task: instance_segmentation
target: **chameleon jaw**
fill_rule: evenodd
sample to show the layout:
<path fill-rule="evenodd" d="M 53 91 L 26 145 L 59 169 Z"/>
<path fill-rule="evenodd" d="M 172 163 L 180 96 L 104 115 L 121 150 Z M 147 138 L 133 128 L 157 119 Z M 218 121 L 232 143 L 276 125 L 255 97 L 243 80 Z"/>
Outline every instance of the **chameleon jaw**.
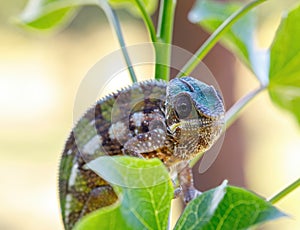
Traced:
<path fill-rule="evenodd" d="M 182 120 L 177 123 L 175 123 L 170 126 L 169 127 L 169 131 L 170 129 L 171 133 L 174 133 L 178 127 L 179 127 L 184 130 L 196 130 L 200 128 L 203 128 L 211 126 L 219 126 L 223 124 L 223 122 L 220 122 L 217 118 L 216 120 L 204 119 L 194 119 L 190 120 Z"/>

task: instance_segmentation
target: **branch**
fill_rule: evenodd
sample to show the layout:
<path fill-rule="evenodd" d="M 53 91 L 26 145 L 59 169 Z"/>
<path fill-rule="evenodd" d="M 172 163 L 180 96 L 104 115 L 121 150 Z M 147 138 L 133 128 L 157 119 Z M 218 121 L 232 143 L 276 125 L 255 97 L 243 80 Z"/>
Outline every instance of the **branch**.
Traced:
<path fill-rule="evenodd" d="M 279 201 L 293 191 L 300 186 L 300 178 L 297 179 L 297 180 L 285 188 L 277 194 L 273 196 L 274 197 L 268 199 L 269 202 L 273 204 L 277 203 Z"/>
<path fill-rule="evenodd" d="M 107 1 L 104 1 L 98 0 L 98 5 L 102 8 L 105 13 L 107 17 L 109 22 L 114 29 L 119 43 L 122 50 L 122 53 L 124 57 L 132 82 L 137 82 L 136 74 L 135 73 L 128 53 L 121 29 L 121 27 L 117 16 L 115 12 L 111 7 Z"/>
<path fill-rule="evenodd" d="M 257 89 L 253 91 L 252 91 L 246 95 L 237 102 L 227 111 L 225 115 L 226 129 L 231 126 L 231 125 L 238 117 L 240 112 L 255 96 L 261 92 L 267 87 L 264 86 L 262 86 Z"/>

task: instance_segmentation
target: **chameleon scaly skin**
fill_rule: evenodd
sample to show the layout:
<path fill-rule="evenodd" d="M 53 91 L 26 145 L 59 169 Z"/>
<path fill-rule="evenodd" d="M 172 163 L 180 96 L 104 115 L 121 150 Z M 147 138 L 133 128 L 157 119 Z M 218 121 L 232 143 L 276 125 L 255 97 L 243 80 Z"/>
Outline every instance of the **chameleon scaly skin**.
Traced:
<path fill-rule="evenodd" d="M 179 182 L 182 188 L 184 200 L 188 203 L 197 193 L 193 186 L 193 180 L 188 164 L 190 160 L 209 149 L 217 139 L 222 131 L 224 120 L 224 106 L 221 98 L 215 88 L 190 77 L 185 77 L 178 79 L 173 79 L 168 83 L 161 81 L 154 80 L 136 83 L 129 87 L 108 96 L 98 101 L 95 106 L 88 110 L 75 126 L 72 131 L 65 146 L 60 163 L 59 176 L 59 185 L 60 203 L 64 225 L 67 230 L 71 229 L 78 220 L 90 212 L 114 203 L 118 199 L 113 189 L 108 183 L 88 168 L 86 163 L 100 156 L 107 155 L 111 156 L 125 154 L 138 157 L 149 158 L 158 158 L 168 167 L 170 171 L 178 174 Z"/>

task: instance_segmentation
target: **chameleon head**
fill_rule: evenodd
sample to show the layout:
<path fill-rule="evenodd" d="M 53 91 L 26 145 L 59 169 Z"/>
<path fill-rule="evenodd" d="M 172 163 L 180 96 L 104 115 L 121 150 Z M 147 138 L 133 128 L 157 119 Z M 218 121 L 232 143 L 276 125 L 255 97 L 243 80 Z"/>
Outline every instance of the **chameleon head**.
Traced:
<path fill-rule="evenodd" d="M 211 147 L 221 134 L 224 124 L 224 115 L 225 111 L 223 102 L 221 96 L 215 88 L 191 77 L 184 77 L 182 78 L 177 78 L 170 81 L 167 88 L 166 103 L 165 105 L 166 121 L 168 131 L 175 139 L 173 148 L 174 148 L 173 154 L 178 158 L 182 160 L 188 160 L 193 158 L 197 155 L 203 153 Z"/>

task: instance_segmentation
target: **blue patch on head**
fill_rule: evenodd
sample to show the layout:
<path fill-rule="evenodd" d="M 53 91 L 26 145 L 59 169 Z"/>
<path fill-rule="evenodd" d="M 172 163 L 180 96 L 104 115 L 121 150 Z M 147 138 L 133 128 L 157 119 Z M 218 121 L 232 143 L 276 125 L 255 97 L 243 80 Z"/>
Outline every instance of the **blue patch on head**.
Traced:
<path fill-rule="evenodd" d="M 184 92 L 190 95 L 198 111 L 200 111 L 203 115 L 211 117 L 218 117 L 224 115 L 224 107 L 222 99 L 218 92 L 215 88 L 204 83 L 191 77 L 185 77 L 181 78 L 176 78 L 170 81 L 167 88 L 167 96 L 171 99 L 175 97 L 179 94 Z"/>

